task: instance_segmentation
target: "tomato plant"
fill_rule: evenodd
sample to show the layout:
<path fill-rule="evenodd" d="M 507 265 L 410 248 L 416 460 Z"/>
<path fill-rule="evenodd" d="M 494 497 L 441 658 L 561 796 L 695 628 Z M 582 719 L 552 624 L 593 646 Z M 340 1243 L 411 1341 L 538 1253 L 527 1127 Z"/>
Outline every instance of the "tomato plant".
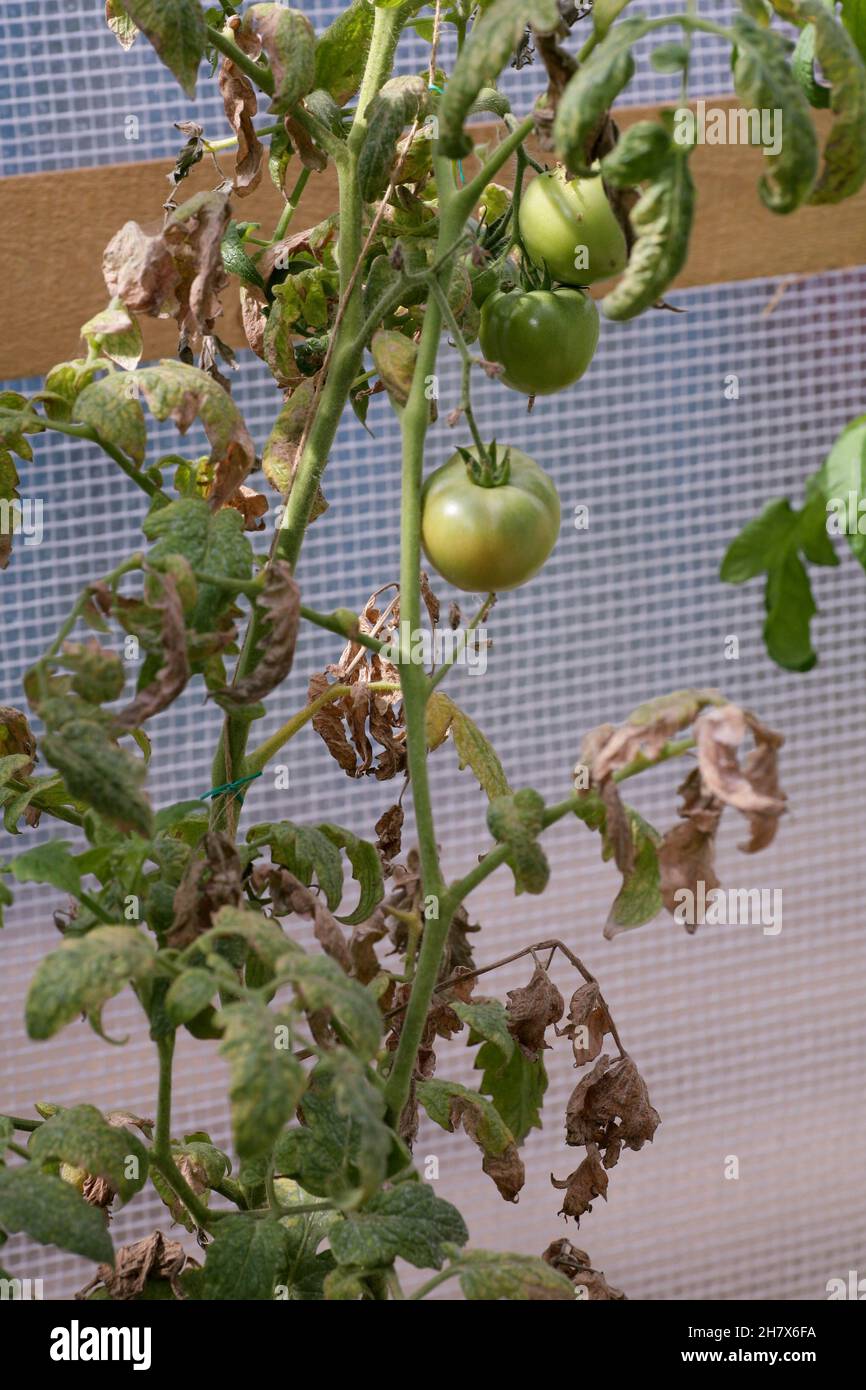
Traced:
<path fill-rule="evenodd" d="M 599 315 L 593 300 L 586 294 L 571 288 L 526 291 L 516 288 L 506 292 L 496 291 L 485 300 L 481 314 L 480 343 L 486 359 L 502 364 L 504 384 L 528 395 L 552 394 L 573 384 L 585 373 L 595 352 L 599 334 Z"/>
<path fill-rule="evenodd" d="M 440 576 L 463 591 L 483 593 L 513 589 L 527 582 L 545 564 L 559 535 L 560 503 L 554 484 L 532 458 L 513 447 L 506 452 L 502 480 L 486 482 L 472 475 L 478 455 L 457 453 L 427 477 L 421 495 L 421 539 L 424 552 Z"/>
<path fill-rule="evenodd" d="M 436 1193 L 412 1153 L 421 1110 L 448 1135 L 461 1128 L 500 1195 L 511 1203 L 527 1181 L 520 1146 L 541 1120 L 547 1044 L 569 1045 L 581 1074 L 566 1111 L 565 1148 L 583 1151 L 574 1172 L 554 1180 L 566 1218 L 578 1221 L 608 1189 L 609 1169 L 651 1140 L 660 1119 L 595 976 L 559 937 L 528 941 L 500 962 L 478 947 L 468 902 L 499 869 L 518 893 L 543 894 L 550 874 L 543 836 L 555 823 L 596 834 L 622 878 L 604 936 L 640 927 L 714 874 L 714 833 L 726 806 L 746 816 L 749 852 L 769 844 L 786 805 L 776 769 L 781 736 L 710 688 L 653 698 L 615 727 L 605 723 L 565 753 L 560 801 L 511 784 L 488 736 L 441 686 L 504 592 L 526 583 L 548 558 L 559 531 L 559 499 L 547 472 L 519 449 L 481 439 L 471 394 L 481 372 L 533 397 L 564 389 L 588 368 L 600 328 L 595 304 L 574 284 L 576 241 L 589 247 L 589 278 L 624 272 L 601 306 L 607 320 L 626 319 L 657 307 L 685 264 L 695 203 L 689 158 L 665 114 L 619 133 L 610 112 L 635 70 L 631 46 L 669 24 L 684 38 L 662 56 L 687 78 L 690 46 L 707 32 L 732 47 L 736 88 L 747 108 L 771 101 L 784 112 L 785 144 L 758 187 L 773 213 L 850 196 L 866 181 L 866 72 L 846 27 L 814 0 L 772 0 L 782 18 L 815 28 L 815 60 L 831 90 L 832 122 L 820 171 L 818 137 L 790 68 L 790 45 L 759 0 L 725 27 L 688 11 L 651 20 L 616 3 L 588 12 L 550 0 L 493 0 L 482 5 L 353 0 L 321 31 L 288 5 L 107 0 L 107 20 L 124 47 L 147 39 L 190 99 L 209 73 L 219 88 L 230 135 L 186 121 L 159 230 L 123 218 L 102 259 L 107 301 L 82 327 L 83 355 L 52 367 L 40 392 L 0 394 L 0 566 L 10 564 L 22 469 L 52 432 L 86 441 L 142 493 L 142 545 L 108 573 L 91 577 L 23 683 L 27 708 L 0 708 L 0 805 L 10 834 L 56 819 L 62 830 L 0 864 L 0 909 L 22 882 L 48 885 L 70 904 L 55 915 L 63 941 L 38 962 L 23 1010 L 34 1046 L 87 1022 L 104 1039 L 103 1009 L 130 988 L 154 1049 L 154 1107 L 149 1117 L 87 1103 L 38 1102 L 35 1115 L 0 1115 L 0 1243 L 19 1230 L 94 1261 L 98 1273 L 84 1296 L 111 1298 L 402 1300 L 405 1267 L 429 1271 L 409 1296 L 421 1299 L 447 1280 L 469 1300 L 623 1298 L 567 1239 L 551 1240 L 542 1256 L 471 1250 L 462 1214 Z M 387 392 L 401 439 L 400 570 L 358 611 L 342 604 L 325 613 L 303 602 L 303 546 L 310 525 L 327 528 L 326 467 L 345 411 L 365 422 L 371 396 Z M 189 688 L 222 715 L 202 796 L 154 809 L 148 789 L 149 725 Z M 282 819 L 252 823 L 244 797 L 296 737 L 315 737 L 348 779 L 345 823 L 310 823 L 293 788 Z M 735 549 L 728 577 L 741 581 L 768 567 L 774 618 L 799 554 L 828 563 L 812 497 L 800 513 L 779 507 Z M 214 1040 L 229 1071 L 226 1127 L 215 1136 L 179 1125 L 173 1085 L 179 1037 Z M 477 792 L 483 821 L 469 870 L 456 874 L 440 846 L 428 763 L 448 744 Z M 239 309 L 247 345 L 273 376 L 274 414 L 256 439 L 230 391 L 234 354 L 219 335 L 228 303 Z M 661 834 L 622 798 L 623 782 L 693 752 L 678 818 Z M 161 1232 L 115 1252 L 107 1214 L 147 1190 L 205 1252 L 202 1268 Z M 146 416 L 203 427 L 210 452 L 163 453 Z M 451 602 L 446 632 L 421 549 L 448 582 L 484 595 L 474 615 Z M 142 319 L 175 320 L 177 356 L 143 364 Z M 478 1085 L 449 1080 L 447 1040 L 459 1032 L 477 1052 Z M 243 201 L 268 177 L 278 192 L 280 213 L 267 227 L 243 215 Z M 400 787 L 371 829 L 361 790 L 368 776 Z M 521 95 L 516 115 L 498 79 L 510 64 L 549 85 Z M 530 967 L 526 985 L 491 998 L 491 972 L 518 958 Z M 440 410 L 439 350 L 455 352 L 460 398 Z M 466 441 L 423 481 L 433 427 Z M 310 627 L 336 639 L 333 662 L 310 672 Z M 851 481 L 861 458 L 849 439 L 832 462 L 833 486 Z M 307 184 L 316 181 L 328 214 L 299 228 Z M 602 179 L 629 211 L 629 251 L 606 200 Z M 593 26 L 577 57 L 564 49 L 580 18 Z M 403 849 L 404 795 L 411 801 L 416 844 Z M 445 659 L 428 655 L 428 637 L 452 639 Z M 568 1005 L 551 973 L 554 963 L 572 979 Z M 417 40 L 430 44 L 425 72 L 417 74 Z M 260 732 L 261 715 L 298 706 Z M 477 115 L 490 118 L 477 148 Z M 546 155 L 570 175 L 545 171 Z"/>
<path fill-rule="evenodd" d="M 541 174 L 525 186 L 520 203 L 519 224 L 523 245 L 533 261 L 546 268 L 553 279 L 569 285 L 585 286 L 620 274 L 626 267 L 628 256 L 625 235 L 608 200 L 602 178 L 594 177 L 569 179 L 565 170 L 561 166 L 552 172 Z"/>

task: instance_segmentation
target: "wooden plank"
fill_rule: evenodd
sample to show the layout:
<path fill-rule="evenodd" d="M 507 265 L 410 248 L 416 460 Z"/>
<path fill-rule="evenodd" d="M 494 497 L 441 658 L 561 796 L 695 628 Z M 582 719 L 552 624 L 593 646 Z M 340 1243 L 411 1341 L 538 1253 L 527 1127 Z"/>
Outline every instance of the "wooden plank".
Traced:
<path fill-rule="evenodd" d="M 79 327 L 107 301 L 100 268 L 103 248 L 124 221 L 135 220 L 155 231 L 160 225 L 169 161 L 161 160 L 20 176 L 0 180 L 0 206 L 3 210 L 5 274 L 0 319 L 0 379 L 42 374 L 50 365 L 80 353 Z M 805 208 L 789 217 L 776 217 L 760 204 L 756 188 L 763 158 L 758 150 L 723 145 L 698 147 L 691 160 L 698 191 L 698 208 L 688 264 L 678 283 L 679 288 L 769 276 L 805 275 L 866 262 L 866 191 L 836 207 Z M 314 225 L 336 207 L 336 180 L 331 168 L 309 181 L 293 226 Z M 280 198 L 266 176 L 253 196 L 236 202 L 236 216 L 272 228 L 280 212 Z M 145 320 L 143 324 L 147 356 L 171 355 L 177 347 L 174 322 Z M 236 348 L 245 345 L 236 294 L 228 294 L 219 333 Z M 214 169 L 206 159 L 195 169 L 185 185 L 189 193 L 214 184 Z M 617 113 L 623 127 L 655 114 L 654 109 L 634 107 Z M 818 126 L 827 129 L 827 113 L 817 113 Z M 734 103 L 718 98 L 712 105 L 725 107 Z"/>

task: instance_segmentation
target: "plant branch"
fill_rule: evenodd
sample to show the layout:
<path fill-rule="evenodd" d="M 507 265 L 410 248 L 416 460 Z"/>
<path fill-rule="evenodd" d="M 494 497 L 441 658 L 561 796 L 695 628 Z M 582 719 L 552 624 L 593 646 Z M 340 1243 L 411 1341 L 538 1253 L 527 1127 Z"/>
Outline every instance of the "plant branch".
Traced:
<path fill-rule="evenodd" d="M 290 719 L 248 756 L 246 763 L 247 771 L 253 772 L 260 771 L 274 755 L 327 705 L 352 693 L 352 686 L 337 684 L 329 688 Z M 394 682 L 380 681 L 369 683 L 365 688 L 370 691 L 382 691 L 393 692 L 401 688 Z"/>

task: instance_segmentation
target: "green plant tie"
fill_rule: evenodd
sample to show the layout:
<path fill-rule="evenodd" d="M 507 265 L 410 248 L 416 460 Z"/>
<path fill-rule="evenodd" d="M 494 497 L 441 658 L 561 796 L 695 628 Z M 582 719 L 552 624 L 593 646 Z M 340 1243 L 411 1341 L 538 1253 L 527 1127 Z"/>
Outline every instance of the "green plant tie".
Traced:
<path fill-rule="evenodd" d="M 253 780 L 263 775 L 261 770 L 254 773 L 226 783 L 213 788 L 201 795 L 198 799 L 205 800 L 220 795 L 232 792 L 242 787 Z"/>

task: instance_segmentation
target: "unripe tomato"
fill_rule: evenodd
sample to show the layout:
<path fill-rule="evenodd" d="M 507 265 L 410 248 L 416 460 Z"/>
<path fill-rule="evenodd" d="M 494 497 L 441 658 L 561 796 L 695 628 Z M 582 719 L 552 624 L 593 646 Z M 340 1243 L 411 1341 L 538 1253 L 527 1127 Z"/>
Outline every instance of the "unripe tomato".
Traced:
<path fill-rule="evenodd" d="M 552 278 L 566 284 L 585 286 L 621 273 L 627 264 L 628 254 L 625 236 L 608 200 L 601 177 L 569 180 L 565 171 L 560 168 L 553 172 L 540 175 L 527 185 L 520 200 L 519 229 L 526 251 L 535 263 L 546 266 Z"/>
<path fill-rule="evenodd" d="M 481 311 L 480 342 L 484 358 L 504 366 L 503 380 L 506 385 L 527 395 L 552 394 L 574 383 L 584 374 L 592 359 L 598 342 L 599 318 L 597 308 L 588 294 L 576 289 L 564 287 L 554 290 L 494 292 L 485 302 Z"/>
<path fill-rule="evenodd" d="M 509 479 L 497 486 L 485 486 L 474 481 L 458 452 L 428 477 L 422 489 L 421 539 L 426 556 L 441 576 L 457 588 L 473 593 L 488 593 L 515 588 L 526 582 L 542 567 L 554 547 L 560 528 L 560 501 L 552 479 L 529 457 L 513 447 L 509 453 Z M 477 458 L 476 449 L 468 451 Z"/>

